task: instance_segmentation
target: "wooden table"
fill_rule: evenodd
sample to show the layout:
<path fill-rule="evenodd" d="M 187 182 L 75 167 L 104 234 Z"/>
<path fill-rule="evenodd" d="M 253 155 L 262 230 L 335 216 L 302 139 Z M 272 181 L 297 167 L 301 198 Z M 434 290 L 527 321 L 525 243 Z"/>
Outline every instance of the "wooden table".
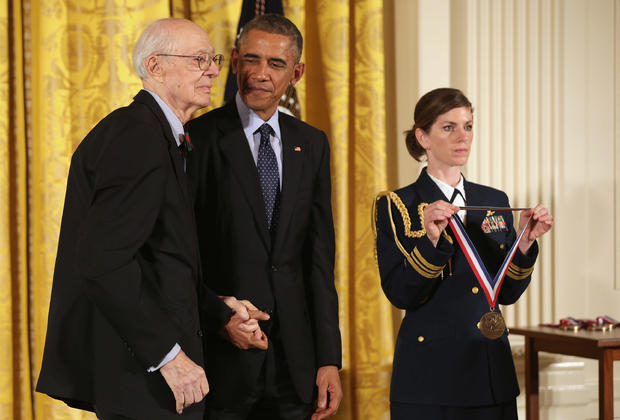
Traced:
<path fill-rule="evenodd" d="M 538 352 L 542 351 L 595 359 L 599 360 L 599 418 L 603 420 L 613 420 L 613 360 L 620 360 L 620 328 L 616 328 L 611 331 L 601 332 L 580 330 L 576 332 L 566 331 L 551 327 L 527 327 L 523 328 L 510 328 L 510 333 L 525 336 L 526 402 L 526 419 L 531 420 L 539 420 L 539 391 Z"/>

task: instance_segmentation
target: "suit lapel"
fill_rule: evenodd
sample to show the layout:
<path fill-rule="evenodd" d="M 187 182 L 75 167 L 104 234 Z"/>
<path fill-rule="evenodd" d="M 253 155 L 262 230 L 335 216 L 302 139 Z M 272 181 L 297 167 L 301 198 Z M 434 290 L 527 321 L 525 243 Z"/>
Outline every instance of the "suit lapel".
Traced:
<path fill-rule="evenodd" d="M 144 104 L 153 112 L 160 125 L 168 146 L 168 153 L 172 163 L 177 182 L 181 191 L 181 194 L 186 205 L 187 214 L 186 218 L 188 221 L 190 229 L 190 235 L 192 235 L 194 244 L 195 276 L 196 282 L 202 277 L 201 262 L 199 255 L 199 248 L 193 206 L 193 202 L 190 197 L 187 178 L 184 168 L 184 163 L 176 142 L 173 136 L 170 125 L 162 110 L 150 93 L 142 90 L 134 97 L 134 101 Z"/>
<path fill-rule="evenodd" d="M 255 219 L 256 224 L 267 249 L 271 248 L 271 240 L 266 218 L 264 206 L 257 169 L 241 124 L 235 103 L 232 101 L 225 105 L 226 111 L 225 116 L 218 123 L 218 128 L 222 134 L 218 140 L 220 149 L 225 157 L 229 162 L 232 170 L 249 204 Z"/>
<path fill-rule="evenodd" d="M 449 201 L 450 198 L 445 196 L 433 180 L 429 177 L 427 173 L 426 168 L 423 168 L 422 172 L 416 182 L 416 186 L 421 197 L 423 202 L 430 204 L 435 201 L 440 200 Z M 417 209 L 411 209 L 416 212 L 417 212 Z"/>
<path fill-rule="evenodd" d="M 151 94 L 143 90 L 142 90 L 134 97 L 134 101 L 142 103 L 150 108 L 160 125 L 168 144 L 168 152 L 174 168 L 175 175 L 183 196 L 188 208 L 192 209 L 192 203 L 189 194 L 187 178 L 183 167 L 184 163 L 175 140 L 173 137 L 170 125 L 163 112 Z"/>
<path fill-rule="evenodd" d="M 295 126 L 280 115 L 279 121 L 282 140 L 282 187 L 280 199 L 279 219 L 276 231 L 275 246 L 282 243 L 295 207 L 296 199 L 296 194 L 303 168 L 304 155 L 307 151 L 305 145 L 301 141 L 301 137 L 295 131 Z"/>

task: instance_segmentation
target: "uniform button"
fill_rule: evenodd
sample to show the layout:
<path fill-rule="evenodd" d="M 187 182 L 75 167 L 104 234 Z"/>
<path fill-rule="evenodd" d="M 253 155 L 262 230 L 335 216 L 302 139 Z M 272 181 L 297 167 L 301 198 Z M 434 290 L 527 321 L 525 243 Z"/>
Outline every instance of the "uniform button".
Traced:
<path fill-rule="evenodd" d="M 480 323 L 479 321 L 476 325 L 479 330 L 480 328 Z"/>
<path fill-rule="evenodd" d="M 504 244 L 500 244 L 499 247 L 499 248 L 503 250 L 505 246 Z"/>
<path fill-rule="evenodd" d="M 418 336 L 418 338 L 417 338 L 420 343 L 424 341 L 425 338 L 422 336 Z"/>
<path fill-rule="evenodd" d="M 479 288 L 475 286 L 471 288 L 471 290 L 473 294 L 477 294 L 479 292 Z"/>
<path fill-rule="evenodd" d="M 203 337 L 203 331 L 201 330 L 197 330 L 197 334 L 199 337 Z"/>
<path fill-rule="evenodd" d="M 274 265 L 272 265 L 271 268 L 272 272 L 277 272 L 278 270 L 276 266 Z"/>

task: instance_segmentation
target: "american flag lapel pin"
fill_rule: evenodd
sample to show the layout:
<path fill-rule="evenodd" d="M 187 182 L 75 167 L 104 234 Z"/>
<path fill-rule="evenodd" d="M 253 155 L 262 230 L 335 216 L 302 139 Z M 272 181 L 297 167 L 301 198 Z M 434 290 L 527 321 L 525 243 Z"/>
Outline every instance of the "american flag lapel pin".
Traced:
<path fill-rule="evenodd" d="M 301 152 L 301 147 L 297 146 L 294 148 L 295 153 L 296 152 Z"/>

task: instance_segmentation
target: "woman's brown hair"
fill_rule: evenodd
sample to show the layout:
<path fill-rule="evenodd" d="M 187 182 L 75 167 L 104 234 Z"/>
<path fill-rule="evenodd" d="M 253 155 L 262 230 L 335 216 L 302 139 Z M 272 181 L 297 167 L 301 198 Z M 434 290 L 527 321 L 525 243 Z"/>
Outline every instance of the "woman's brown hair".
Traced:
<path fill-rule="evenodd" d="M 406 136 L 405 140 L 408 152 L 418 161 L 422 161 L 422 157 L 426 155 L 426 151 L 419 143 L 415 135 L 415 131 L 419 128 L 428 133 L 431 127 L 438 117 L 454 108 L 469 107 L 473 114 L 473 108 L 471 103 L 468 99 L 460 90 L 452 88 L 438 88 L 427 93 L 420 98 L 417 103 L 414 112 L 414 124 L 411 130 L 405 132 Z"/>

